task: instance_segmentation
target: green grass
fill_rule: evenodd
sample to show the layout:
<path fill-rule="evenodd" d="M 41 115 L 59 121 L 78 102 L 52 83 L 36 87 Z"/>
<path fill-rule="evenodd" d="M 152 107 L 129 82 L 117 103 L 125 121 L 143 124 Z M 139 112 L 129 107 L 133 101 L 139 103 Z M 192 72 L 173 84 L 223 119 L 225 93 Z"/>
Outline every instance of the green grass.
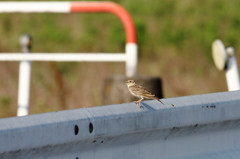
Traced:
<path fill-rule="evenodd" d="M 150 1 L 146 0 L 115 0 L 115 2 L 123 6 L 131 15 L 136 26 L 139 52 L 138 75 L 157 76 L 163 78 L 164 94 L 165 98 L 180 96 L 223 91 L 227 90 L 226 82 L 224 72 L 218 72 L 213 63 L 211 55 L 211 45 L 214 40 L 218 38 L 222 40 L 224 44 L 234 46 L 237 52 L 239 47 L 240 28 L 239 1 L 215 0 L 210 1 L 206 0 L 187 1 L 185 0 L 154 0 Z M 124 29 L 119 19 L 115 15 L 101 13 L 87 14 L 74 13 L 68 14 L 55 14 L 51 13 L 37 14 L 23 14 L 16 13 L 12 14 L 0 14 L 0 52 L 19 52 L 19 38 L 21 34 L 27 33 L 33 36 L 33 47 L 32 52 L 125 52 L 125 34 Z M 125 74 L 125 65 L 121 63 L 56 63 L 54 68 L 50 62 L 34 62 L 32 70 L 31 89 L 31 108 L 30 110 L 31 114 L 58 110 L 101 105 L 101 98 L 102 84 L 107 76 Z M 2 63 L 0 69 L 1 73 L 0 86 L 0 108 L 2 110 L 0 117 L 14 116 L 16 110 L 18 73 L 18 64 L 10 62 L 8 63 Z M 65 84 L 60 90 L 58 83 L 60 80 Z"/>

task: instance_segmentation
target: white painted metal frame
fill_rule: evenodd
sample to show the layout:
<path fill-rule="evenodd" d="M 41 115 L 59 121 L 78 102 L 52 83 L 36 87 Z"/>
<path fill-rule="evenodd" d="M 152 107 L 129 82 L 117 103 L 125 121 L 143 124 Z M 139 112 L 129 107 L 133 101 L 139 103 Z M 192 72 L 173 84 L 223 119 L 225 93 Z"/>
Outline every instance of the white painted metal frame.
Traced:
<path fill-rule="evenodd" d="M 0 53 L 0 61 L 22 61 L 20 67 L 20 75 L 21 81 L 26 80 L 26 78 L 30 79 L 29 66 L 30 66 L 28 61 L 59 61 L 64 62 L 68 61 L 77 62 L 87 61 L 98 62 L 126 62 L 126 76 L 131 77 L 136 76 L 137 70 L 137 49 L 135 28 L 131 18 L 127 11 L 120 6 L 114 3 L 110 2 L 0 2 L 0 13 L 12 13 L 16 12 L 27 13 L 43 13 L 48 12 L 59 13 L 82 12 L 109 12 L 115 14 L 122 21 L 125 28 L 126 34 L 126 44 L 125 53 L 97 53 L 93 54 L 83 53 L 34 53 L 30 54 L 14 53 Z M 20 103 L 27 104 L 29 100 L 29 95 L 28 86 L 21 82 L 18 84 L 24 84 L 21 86 L 19 86 L 19 98 Z M 28 106 L 24 105 L 19 105 L 19 110 L 21 106 L 22 107 L 26 108 L 25 113 L 18 113 L 18 115 L 28 115 Z"/>
<path fill-rule="evenodd" d="M 88 62 L 93 62 L 91 61 L 98 62 L 125 62 L 127 59 L 127 57 L 125 53 L 112 53 L 114 54 L 108 53 L 104 54 L 100 53 L 90 53 L 92 54 L 86 53 L 33 53 L 29 54 L 15 53 L 1 53 L 0 56 L 0 61 L 24 61 L 22 60 L 31 61 L 47 61 L 66 62 L 83 62 L 81 61 Z"/>

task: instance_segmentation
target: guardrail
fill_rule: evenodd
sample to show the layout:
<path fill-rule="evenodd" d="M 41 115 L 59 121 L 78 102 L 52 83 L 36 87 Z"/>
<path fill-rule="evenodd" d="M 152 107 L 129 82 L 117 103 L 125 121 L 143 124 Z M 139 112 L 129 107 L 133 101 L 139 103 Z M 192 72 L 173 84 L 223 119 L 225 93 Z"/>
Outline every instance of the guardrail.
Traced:
<path fill-rule="evenodd" d="M 126 40 L 125 53 L 90 53 L 92 54 L 84 53 L 33 53 L 29 54 L 15 53 L 0 53 L 0 61 L 62 61 L 81 62 L 79 61 L 90 62 L 88 61 L 97 62 L 126 62 L 126 77 L 132 77 L 136 76 L 137 72 L 137 47 L 135 26 L 134 25 L 131 17 L 127 11 L 119 5 L 115 3 L 111 2 L 0 2 L 0 13 L 12 13 L 16 12 L 25 13 L 44 13 L 48 12 L 61 13 L 86 12 L 104 12 L 111 13 L 115 15 L 120 19 L 124 26 L 126 34 Z M 27 94 L 29 95 L 28 84 L 23 85 L 18 87 L 24 89 L 18 91 L 26 93 L 18 96 L 22 99 L 17 100 L 21 101 L 18 107 L 20 111 L 18 113 L 19 116 L 26 115 L 28 114 L 28 104 L 29 98 Z M 21 77 L 25 77 L 26 74 L 30 76 L 30 73 L 24 73 L 24 69 L 20 75 Z M 28 71 L 27 67 L 23 67 Z"/>
<path fill-rule="evenodd" d="M 133 103 L 126 103 L 122 104 L 62 111 L 18 117 L 0 119 L 0 159 L 7 159 L 46 158 L 49 159 L 61 158 L 76 159 L 84 158 L 109 159 L 115 158 L 138 159 L 160 158 L 167 159 L 186 159 L 190 158 L 199 159 L 203 159 L 240 158 L 240 95 L 240 91 L 227 92 L 163 99 L 165 106 L 154 100 L 142 102 L 144 109 L 141 109 Z"/>

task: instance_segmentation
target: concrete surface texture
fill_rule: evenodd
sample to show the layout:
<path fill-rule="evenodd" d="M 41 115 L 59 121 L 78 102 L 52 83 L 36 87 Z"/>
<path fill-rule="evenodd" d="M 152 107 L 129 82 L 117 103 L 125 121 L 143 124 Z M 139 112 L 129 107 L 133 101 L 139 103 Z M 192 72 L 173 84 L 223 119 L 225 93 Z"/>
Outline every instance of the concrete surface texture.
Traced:
<path fill-rule="evenodd" d="M 157 158 L 172 159 L 185 159 L 196 158 L 213 159 L 240 158 L 240 91 L 227 92 L 162 99 L 165 105 L 154 100 L 142 102 L 142 109 L 133 103 L 128 103 L 70 110 L 10 118 L 0 119 L 0 159 L 24 159 L 29 158 L 62 159 L 66 158 L 71 159 L 78 159 L 82 158 L 97 159 L 153 159 Z"/>

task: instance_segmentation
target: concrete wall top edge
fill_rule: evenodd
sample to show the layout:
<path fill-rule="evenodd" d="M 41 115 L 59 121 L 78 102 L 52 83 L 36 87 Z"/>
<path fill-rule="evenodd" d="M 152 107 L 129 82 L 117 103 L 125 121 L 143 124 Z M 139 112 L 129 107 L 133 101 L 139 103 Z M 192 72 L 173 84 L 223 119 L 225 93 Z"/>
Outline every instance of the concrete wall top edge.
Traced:
<path fill-rule="evenodd" d="M 20 147 L 26 149 L 39 147 L 49 145 L 56 145 L 74 142 L 81 142 L 97 138 L 136 133 L 156 130 L 167 129 L 178 127 L 184 127 L 196 125 L 205 125 L 215 123 L 220 123 L 225 121 L 238 120 L 240 119 L 239 111 L 240 113 L 240 91 L 235 91 L 233 92 L 225 92 L 190 96 L 164 99 L 162 100 L 165 104 L 165 106 L 154 100 L 142 102 L 144 109 L 141 109 L 133 103 L 127 103 L 88 108 L 84 108 L 78 109 L 47 113 L 32 115 L 21 117 L 16 117 L 0 119 L 0 142 L 4 143 L 4 147 L 1 148 L 0 153 L 9 150 L 18 150 Z M 175 107 L 171 107 L 173 103 Z"/>
<path fill-rule="evenodd" d="M 68 121 L 83 120 L 85 119 L 90 120 L 93 118 L 105 118 L 103 117 L 114 118 L 120 115 L 126 116 L 131 115 L 150 113 L 151 114 L 159 112 L 169 112 L 173 113 L 179 111 L 183 109 L 187 111 L 195 108 L 209 108 L 210 111 L 219 107 L 226 106 L 231 106 L 240 103 L 240 91 L 232 91 L 230 92 L 224 92 L 207 94 L 187 96 L 182 97 L 170 98 L 166 98 L 161 100 L 165 103 L 165 106 L 154 100 L 146 101 L 142 102 L 143 108 L 144 109 L 140 109 L 136 104 L 132 103 L 127 103 L 112 105 L 103 106 L 86 108 L 82 108 L 78 109 L 61 111 L 46 113 L 30 115 L 21 117 L 16 117 L 6 118 L 0 119 L 0 130 L 7 129 L 13 127 L 27 127 L 33 125 L 55 123 L 63 122 Z M 234 112 L 232 116 L 234 119 Z"/>

